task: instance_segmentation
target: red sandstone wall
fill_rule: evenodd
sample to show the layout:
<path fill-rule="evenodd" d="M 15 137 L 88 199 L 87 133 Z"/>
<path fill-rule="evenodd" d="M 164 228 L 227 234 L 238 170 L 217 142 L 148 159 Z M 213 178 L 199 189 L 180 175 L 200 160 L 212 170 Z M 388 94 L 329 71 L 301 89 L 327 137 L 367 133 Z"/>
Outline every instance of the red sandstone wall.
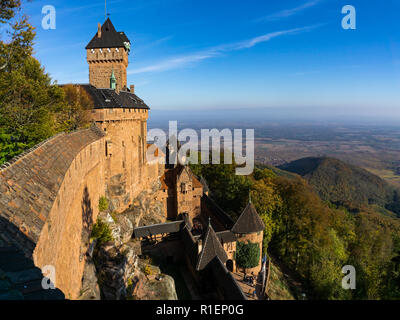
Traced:
<path fill-rule="evenodd" d="M 105 193 L 104 172 L 104 145 L 105 138 L 88 145 L 79 152 L 66 173 L 62 184 L 42 231 L 33 255 L 36 266 L 41 267 L 48 265 L 54 265 L 56 273 L 56 286 L 61 289 L 67 298 L 74 299 L 79 296 L 84 265 L 84 256 L 86 252 L 89 233 L 89 226 L 96 221 L 98 213 L 98 200 Z"/>
<path fill-rule="evenodd" d="M 86 252 L 91 224 L 97 220 L 99 198 L 108 193 L 113 186 L 116 193 L 111 200 L 118 200 L 116 209 L 120 212 L 129 206 L 135 196 L 143 190 L 151 188 L 152 184 L 159 178 L 160 168 L 157 162 L 147 164 L 145 159 L 147 126 L 146 122 L 148 115 L 147 110 L 123 110 L 116 109 L 112 116 L 121 119 L 104 122 L 100 130 L 94 128 L 56 136 L 0 171 L 0 216 L 22 234 L 36 246 L 32 254 L 32 246 L 24 248 L 27 255 L 32 255 L 35 265 L 41 268 L 47 265 L 54 265 L 56 273 L 56 287 L 63 291 L 67 298 L 74 299 L 79 296 L 84 265 L 84 256 Z M 24 246 L 22 239 L 9 228 L 14 240 Z M 111 142 L 112 155 L 106 155 L 107 142 Z M 105 119 L 111 114 L 104 114 L 105 110 L 100 110 Z"/>
<path fill-rule="evenodd" d="M 89 83 L 98 88 L 110 88 L 110 77 L 113 69 L 116 79 L 116 91 L 122 90 L 125 87 L 127 87 L 127 76 L 126 69 L 128 65 L 128 54 L 125 48 L 115 48 L 108 49 L 100 49 L 87 49 L 87 61 L 89 65 Z"/>

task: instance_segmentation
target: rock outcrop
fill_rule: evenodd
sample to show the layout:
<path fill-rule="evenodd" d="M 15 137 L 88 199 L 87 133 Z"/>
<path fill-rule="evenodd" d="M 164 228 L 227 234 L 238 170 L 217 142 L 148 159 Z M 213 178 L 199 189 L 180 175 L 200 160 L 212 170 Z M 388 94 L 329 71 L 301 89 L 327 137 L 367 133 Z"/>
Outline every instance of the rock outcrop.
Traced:
<path fill-rule="evenodd" d="M 154 183 L 151 189 L 146 191 L 141 192 L 133 201 L 133 203 L 130 208 L 125 211 L 124 214 L 132 223 L 134 227 L 153 224 L 162 223 L 166 221 L 166 216 L 164 210 L 164 206 L 161 201 L 156 199 L 156 193 L 160 190 L 161 184 L 158 180 L 156 183 Z"/>
<path fill-rule="evenodd" d="M 166 219 L 163 210 L 163 204 L 156 199 L 156 194 L 160 187 L 160 183 L 155 183 L 151 189 L 141 192 L 133 201 L 133 205 L 122 213 L 108 212 L 104 212 L 99 215 L 100 219 L 107 224 L 111 232 L 113 240 L 98 246 L 94 252 L 93 257 L 97 272 L 97 277 L 101 292 L 102 299 L 111 300 L 136 299 L 142 300 L 154 300 L 158 299 L 177 300 L 174 279 L 167 275 L 162 274 L 159 268 L 138 258 L 142 254 L 140 241 L 132 240 L 133 229 L 140 225 L 159 223 L 165 222 Z M 82 294 L 86 299 L 90 299 L 95 296 L 95 289 L 87 285 L 83 285 L 87 290 L 87 294 Z M 88 269 L 92 270 L 89 265 Z M 92 281 L 96 281 L 93 277 Z"/>
<path fill-rule="evenodd" d="M 150 270 L 146 272 L 141 272 L 137 274 L 132 285 L 128 289 L 128 298 L 138 300 L 178 300 L 176 292 L 175 283 L 174 279 L 168 275 L 162 274 L 159 268 L 148 264 L 143 261 L 139 262 L 141 270 Z"/>
<path fill-rule="evenodd" d="M 125 245 L 119 248 L 115 246 L 113 242 L 108 242 L 100 247 L 95 258 L 99 283 L 104 299 L 109 300 L 120 300 L 126 298 L 126 289 L 128 281 L 134 276 L 137 266 L 138 256 L 133 246 Z"/>
<path fill-rule="evenodd" d="M 100 290 L 99 286 L 97 282 L 98 280 L 96 274 L 96 269 L 94 263 L 90 257 L 87 257 L 82 281 L 81 294 L 78 299 L 81 300 L 100 300 Z"/>

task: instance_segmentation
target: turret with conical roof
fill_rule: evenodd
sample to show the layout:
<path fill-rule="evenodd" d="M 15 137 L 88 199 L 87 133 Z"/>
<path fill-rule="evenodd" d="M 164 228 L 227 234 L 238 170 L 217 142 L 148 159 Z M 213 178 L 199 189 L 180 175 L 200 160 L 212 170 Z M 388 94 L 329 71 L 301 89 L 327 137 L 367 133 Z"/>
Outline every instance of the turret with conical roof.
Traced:
<path fill-rule="evenodd" d="M 238 242 L 247 243 L 258 243 L 260 250 L 259 262 L 257 266 L 253 268 L 247 269 L 246 272 L 259 272 L 261 268 L 261 261 L 263 238 L 263 232 L 265 228 L 265 224 L 260 217 L 251 201 L 250 194 L 249 197 L 249 201 L 247 205 L 239 217 L 234 225 L 231 230 L 236 236 Z"/>
<path fill-rule="evenodd" d="M 259 232 L 264 230 L 265 226 L 250 199 L 247 205 L 232 228 L 231 231 L 237 234 L 250 234 Z"/>

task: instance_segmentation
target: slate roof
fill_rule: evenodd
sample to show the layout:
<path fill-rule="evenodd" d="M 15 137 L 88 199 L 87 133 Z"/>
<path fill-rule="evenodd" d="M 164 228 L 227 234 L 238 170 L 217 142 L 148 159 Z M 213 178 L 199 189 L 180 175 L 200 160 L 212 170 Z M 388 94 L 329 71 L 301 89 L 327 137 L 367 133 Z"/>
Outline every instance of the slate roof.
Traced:
<path fill-rule="evenodd" d="M 144 101 L 134 94 L 128 91 L 120 91 L 118 94 L 114 89 L 108 88 L 97 88 L 92 85 L 88 84 L 81 84 L 80 86 L 84 88 L 92 98 L 94 105 L 94 109 L 112 108 L 116 108 L 149 109 L 149 108 L 144 102 Z"/>
<path fill-rule="evenodd" d="M 138 227 L 133 230 L 133 234 L 135 238 L 140 238 L 144 237 L 157 235 L 161 234 L 174 233 L 179 232 L 181 229 L 181 225 L 185 222 L 183 221 L 175 221 L 177 222 L 173 222 L 158 224 L 148 226 L 144 226 Z"/>
<path fill-rule="evenodd" d="M 86 47 L 86 49 L 105 48 L 116 48 L 125 47 L 124 42 L 130 42 L 124 32 L 117 32 L 110 19 L 108 18 L 104 23 L 101 28 L 101 37 L 99 38 L 96 31 L 95 35 Z"/>
<path fill-rule="evenodd" d="M 225 243 L 235 242 L 237 239 L 234 233 L 233 234 L 230 230 L 226 230 L 226 231 L 217 232 L 216 235 L 223 245 Z"/>
<path fill-rule="evenodd" d="M 222 262 L 217 256 L 211 261 L 210 266 L 212 272 L 217 285 L 221 290 L 225 300 L 247 300 L 246 296 L 239 285 L 235 279 Z"/>
<path fill-rule="evenodd" d="M 201 176 L 200 175 L 200 180 L 199 180 L 203 187 L 203 192 L 208 192 L 209 190 L 208 184 L 207 183 L 205 179 Z"/>
<path fill-rule="evenodd" d="M 225 228 L 230 230 L 233 226 L 234 222 L 230 216 L 216 204 L 214 200 L 210 197 L 205 194 L 204 193 L 201 199 L 202 203 L 202 205 L 204 204 L 211 211 L 213 215 Z"/>
<path fill-rule="evenodd" d="M 196 270 L 199 271 L 205 269 L 210 262 L 216 257 L 220 259 L 223 264 L 228 260 L 228 258 L 215 232 L 210 223 L 209 224 L 203 242 L 202 249 L 197 263 Z"/>
<path fill-rule="evenodd" d="M 250 201 L 241 214 L 233 227 L 232 227 L 231 231 L 237 234 L 248 234 L 258 232 L 264 230 L 265 226 L 263 222 L 257 212 L 253 204 Z"/>
<path fill-rule="evenodd" d="M 190 230 L 191 228 L 187 225 L 185 225 L 182 230 L 181 233 L 181 239 L 184 245 L 185 250 L 188 257 L 192 265 L 195 267 L 198 259 L 198 247 L 197 240 L 192 234 Z"/>

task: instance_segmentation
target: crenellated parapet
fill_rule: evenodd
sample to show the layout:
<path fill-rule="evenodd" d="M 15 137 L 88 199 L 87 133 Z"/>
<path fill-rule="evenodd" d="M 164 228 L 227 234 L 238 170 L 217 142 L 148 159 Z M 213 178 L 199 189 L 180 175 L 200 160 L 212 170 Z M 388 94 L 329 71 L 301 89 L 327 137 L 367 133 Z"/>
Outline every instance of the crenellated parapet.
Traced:
<path fill-rule="evenodd" d="M 91 120 L 98 123 L 118 121 L 147 121 L 149 115 L 147 109 L 128 108 L 111 108 L 109 109 L 94 109 L 90 111 L 90 116 Z"/>
<path fill-rule="evenodd" d="M 90 84 L 98 88 L 110 88 L 110 79 L 111 75 L 114 75 L 116 82 L 116 91 L 125 90 L 127 89 L 127 75 L 128 59 L 131 46 L 130 41 L 124 33 L 125 32 L 117 32 L 109 19 L 107 19 L 102 26 L 98 25 L 98 31 L 86 47 L 87 61 L 89 65 L 89 80 Z"/>

